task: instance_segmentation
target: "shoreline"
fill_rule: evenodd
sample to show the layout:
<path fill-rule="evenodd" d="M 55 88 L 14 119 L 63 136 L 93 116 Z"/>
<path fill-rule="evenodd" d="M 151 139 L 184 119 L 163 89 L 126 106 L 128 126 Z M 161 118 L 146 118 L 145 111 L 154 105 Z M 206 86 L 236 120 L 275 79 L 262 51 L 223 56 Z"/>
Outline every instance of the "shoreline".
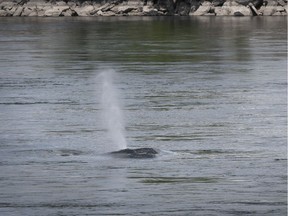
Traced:
<path fill-rule="evenodd" d="M 59 17 L 63 16 L 67 17 L 72 16 L 88 17 L 97 16 L 176 16 L 287 16 L 287 0 L 211 0 L 207 1 L 199 0 L 92 0 L 88 1 L 80 0 L 67 0 L 63 1 L 59 0 L 0 0 L 0 17 Z"/>

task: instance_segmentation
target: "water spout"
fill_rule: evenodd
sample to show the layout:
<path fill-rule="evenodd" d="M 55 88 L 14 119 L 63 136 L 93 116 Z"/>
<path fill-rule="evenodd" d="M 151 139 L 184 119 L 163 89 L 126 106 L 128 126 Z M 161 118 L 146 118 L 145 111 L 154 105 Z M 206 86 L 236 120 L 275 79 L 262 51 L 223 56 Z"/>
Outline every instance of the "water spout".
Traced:
<path fill-rule="evenodd" d="M 119 89 L 117 89 L 113 81 L 113 79 L 116 75 L 115 71 L 111 70 L 104 70 L 100 75 L 102 86 L 102 97 L 101 101 L 103 113 L 103 119 L 108 133 L 109 143 L 110 141 L 109 148 L 110 154 L 116 157 L 125 158 L 141 158 L 139 159 L 148 158 L 154 158 L 158 153 L 158 151 L 152 148 L 139 148 L 131 149 L 127 148 L 127 143 L 125 135 L 125 127 L 122 112 L 121 105 L 120 107 L 118 92 L 119 94 Z"/>
<path fill-rule="evenodd" d="M 113 79 L 115 75 L 115 71 L 111 70 L 104 70 L 100 75 L 102 86 L 102 97 L 101 101 L 103 112 L 103 116 L 105 125 L 108 132 L 108 135 L 111 140 L 112 144 L 111 146 L 112 150 L 116 150 L 123 149 L 127 148 L 127 143 L 125 135 L 125 128 L 122 111 L 119 101 L 119 95 L 118 97 L 119 90 L 114 86 Z"/>

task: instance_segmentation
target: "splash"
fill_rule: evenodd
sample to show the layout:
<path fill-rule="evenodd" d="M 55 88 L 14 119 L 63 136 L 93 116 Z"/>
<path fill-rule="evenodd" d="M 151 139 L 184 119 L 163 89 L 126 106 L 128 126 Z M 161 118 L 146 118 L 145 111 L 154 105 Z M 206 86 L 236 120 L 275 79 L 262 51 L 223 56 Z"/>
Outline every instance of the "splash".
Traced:
<path fill-rule="evenodd" d="M 119 101 L 119 97 L 117 93 L 120 91 L 116 88 L 113 82 L 114 78 L 116 74 L 114 70 L 104 70 L 100 75 L 102 86 L 102 97 L 101 101 L 103 112 L 103 117 L 106 128 L 108 132 L 109 139 L 111 140 L 111 149 L 123 149 L 127 148 L 127 142 L 125 136 L 125 128 L 122 111 Z"/>

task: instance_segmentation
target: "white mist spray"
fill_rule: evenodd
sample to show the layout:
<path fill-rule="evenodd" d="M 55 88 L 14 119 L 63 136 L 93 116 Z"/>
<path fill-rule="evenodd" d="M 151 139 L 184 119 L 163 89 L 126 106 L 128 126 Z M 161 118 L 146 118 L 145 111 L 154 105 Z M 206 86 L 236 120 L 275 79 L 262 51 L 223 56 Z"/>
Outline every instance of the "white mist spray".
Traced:
<path fill-rule="evenodd" d="M 112 150 L 118 150 L 127 148 L 127 144 L 124 131 L 125 129 L 122 112 L 118 99 L 117 90 L 113 83 L 113 77 L 115 76 L 115 72 L 112 70 L 104 70 L 100 75 L 101 80 L 102 84 L 102 98 L 101 102 L 103 107 L 104 121 L 108 131 L 108 135 L 112 142 L 111 144 Z"/>

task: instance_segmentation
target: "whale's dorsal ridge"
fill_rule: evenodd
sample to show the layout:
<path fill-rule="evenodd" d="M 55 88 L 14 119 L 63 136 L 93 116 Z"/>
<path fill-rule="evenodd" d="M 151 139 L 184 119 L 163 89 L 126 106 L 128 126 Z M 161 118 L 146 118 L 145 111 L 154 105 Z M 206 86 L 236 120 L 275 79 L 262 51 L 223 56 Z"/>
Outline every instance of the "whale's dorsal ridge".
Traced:
<path fill-rule="evenodd" d="M 138 148 L 134 149 L 126 148 L 128 149 L 124 149 L 117 151 L 111 152 L 112 155 L 115 156 L 123 158 L 155 158 L 158 153 L 158 151 L 152 148 Z"/>

